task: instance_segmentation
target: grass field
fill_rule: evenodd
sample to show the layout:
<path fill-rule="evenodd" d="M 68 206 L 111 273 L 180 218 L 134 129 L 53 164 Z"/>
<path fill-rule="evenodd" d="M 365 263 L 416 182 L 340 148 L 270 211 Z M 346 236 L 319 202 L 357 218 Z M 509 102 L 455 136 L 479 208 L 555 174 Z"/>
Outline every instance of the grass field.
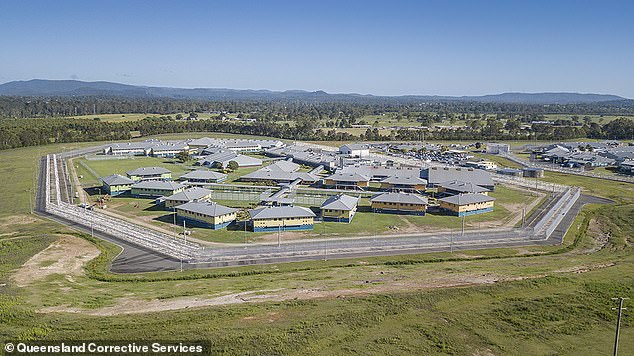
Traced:
<path fill-rule="evenodd" d="M 59 152 L 62 145 L 48 147 L 0 151 L 0 173 L 5 182 L 0 189 L 0 282 L 8 284 L 0 288 L 0 335 L 3 340 L 15 339 L 28 340 L 100 339 L 135 340 L 143 339 L 210 340 L 214 351 L 229 354 L 420 354 L 541 355 L 545 354 L 586 355 L 610 354 L 613 344 L 615 317 L 610 298 L 617 296 L 634 297 L 634 187 L 628 184 L 546 172 L 546 181 L 582 186 L 585 192 L 615 199 L 614 205 L 587 207 L 575 221 L 562 246 L 538 247 L 323 261 L 179 272 L 165 272 L 124 276 L 107 273 L 108 259 L 117 254 L 117 248 L 104 242 L 94 241 L 103 255 L 88 265 L 84 273 L 51 274 L 18 288 L 11 276 L 27 259 L 45 248 L 61 234 L 75 234 L 65 228 L 28 215 L 28 194 L 15 194 L 30 188 L 37 157 L 44 152 Z M 634 350 L 634 322 L 629 310 L 621 322 L 621 355 Z M 235 293 L 248 293 L 241 297 L 227 298 L 236 304 L 212 305 Z M 138 314 L 112 314 L 113 310 L 143 312 Z M 609 232 L 605 240 L 597 238 L 601 232 Z"/>

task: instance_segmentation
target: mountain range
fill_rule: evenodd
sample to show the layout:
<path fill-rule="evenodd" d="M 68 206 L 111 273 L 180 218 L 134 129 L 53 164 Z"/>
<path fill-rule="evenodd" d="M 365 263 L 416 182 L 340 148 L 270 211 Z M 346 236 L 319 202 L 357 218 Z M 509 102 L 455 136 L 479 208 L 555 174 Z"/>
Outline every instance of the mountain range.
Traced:
<path fill-rule="evenodd" d="M 584 104 L 619 101 L 633 101 L 616 95 L 564 92 L 522 93 L 517 92 L 477 96 L 446 96 L 424 95 L 382 96 L 354 94 L 332 94 L 321 91 L 288 90 L 284 91 L 256 90 L 243 90 L 220 88 L 181 88 L 140 86 L 102 81 L 89 82 L 74 80 L 52 80 L 35 79 L 26 81 L 14 81 L 0 84 L 0 96 L 70 97 L 75 96 L 111 96 L 141 98 L 162 98 L 212 100 L 299 100 L 327 102 L 331 101 L 362 101 L 366 102 L 377 101 L 395 101 L 446 102 L 453 101 L 491 103 L 537 104 Z"/>

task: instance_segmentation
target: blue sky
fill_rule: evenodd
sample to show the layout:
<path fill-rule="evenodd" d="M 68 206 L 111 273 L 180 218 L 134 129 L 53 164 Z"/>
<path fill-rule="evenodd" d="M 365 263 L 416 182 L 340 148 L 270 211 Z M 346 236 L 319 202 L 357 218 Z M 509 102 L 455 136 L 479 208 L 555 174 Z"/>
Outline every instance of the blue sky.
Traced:
<path fill-rule="evenodd" d="M 0 4 L 0 82 L 37 78 L 58 79 L 103 80 L 142 85 L 186 87 L 217 87 L 283 90 L 297 89 L 394 95 L 409 94 L 474 95 L 516 91 L 565 91 L 607 93 L 634 98 L 634 1 L 440 1 L 263 1 L 90 1 L 86 0 L 32 1 L 3 0 Z"/>

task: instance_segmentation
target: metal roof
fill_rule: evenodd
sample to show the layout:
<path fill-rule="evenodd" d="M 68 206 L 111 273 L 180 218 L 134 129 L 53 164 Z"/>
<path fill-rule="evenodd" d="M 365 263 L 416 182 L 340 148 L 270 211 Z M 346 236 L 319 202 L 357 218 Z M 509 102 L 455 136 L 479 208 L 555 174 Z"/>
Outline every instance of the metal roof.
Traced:
<path fill-rule="evenodd" d="M 385 183 L 403 185 L 414 185 L 423 184 L 423 185 L 427 184 L 427 180 L 414 176 L 408 176 L 394 175 L 396 176 L 391 176 L 382 180 L 381 179 L 381 183 Z"/>
<path fill-rule="evenodd" d="M 229 214 L 238 211 L 238 209 L 228 207 L 218 204 L 214 202 L 189 202 L 177 206 L 176 209 L 194 213 L 199 213 L 208 216 L 212 216 L 214 217 Z"/>
<path fill-rule="evenodd" d="M 181 176 L 180 178 L 191 179 L 210 179 L 221 180 L 226 179 L 227 175 L 222 173 L 212 171 L 208 170 L 196 170 L 187 173 Z"/>
<path fill-rule="evenodd" d="M 268 166 L 247 174 L 241 177 L 241 179 L 271 180 L 274 181 L 292 181 L 298 179 L 308 182 L 314 182 L 319 181 L 320 177 L 310 173 L 306 172 L 286 172 L 279 169 L 267 169 Z"/>
<path fill-rule="evenodd" d="M 105 184 L 109 186 L 122 185 L 127 185 L 132 184 L 135 182 L 133 180 L 121 175 L 117 174 L 111 174 L 113 175 L 106 176 L 101 178 L 102 182 Z"/>
<path fill-rule="evenodd" d="M 251 219 L 262 219 L 279 218 L 302 217 L 315 217 L 316 215 L 309 209 L 304 207 L 294 206 L 273 206 L 271 207 L 263 207 L 249 210 L 249 212 Z"/>
<path fill-rule="evenodd" d="M 343 194 L 338 195 L 329 197 L 321 206 L 321 209 L 346 210 L 346 211 L 353 210 L 358 204 L 359 198 Z"/>
<path fill-rule="evenodd" d="M 180 192 L 165 198 L 166 200 L 185 201 L 191 201 L 203 198 L 210 195 L 213 191 L 203 188 L 198 187 L 189 188 L 184 190 Z"/>
<path fill-rule="evenodd" d="M 427 205 L 429 200 L 425 197 L 417 194 L 407 193 L 393 192 L 376 195 L 370 199 L 372 203 L 373 202 L 386 202 L 399 203 L 418 204 Z"/>
<path fill-rule="evenodd" d="M 471 183 L 482 186 L 493 186 L 494 184 L 490 174 L 484 170 L 472 168 L 458 168 L 440 167 L 442 168 L 433 167 L 422 169 L 421 172 L 420 177 L 426 179 L 431 184 L 437 184 L 444 182 L 455 180 Z"/>
<path fill-rule="evenodd" d="M 185 185 L 171 181 L 158 181 L 142 181 L 134 184 L 131 188 L 142 188 L 146 189 L 167 190 L 174 190 L 186 187 Z"/>
<path fill-rule="evenodd" d="M 165 168 L 161 167 L 143 167 L 128 171 L 125 173 L 132 176 L 134 176 L 158 175 L 166 173 L 171 173 L 171 171 Z"/>
<path fill-rule="evenodd" d="M 440 201 L 458 205 L 463 205 L 477 203 L 492 201 L 497 200 L 494 198 L 486 195 L 474 193 L 464 194 L 456 195 L 444 198 L 438 199 Z"/>
<path fill-rule="evenodd" d="M 349 150 L 368 150 L 370 145 L 364 144 L 352 143 L 354 144 L 347 144 L 340 147 L 340 150 L 343 149 L 347 148 Z"/>
<path fill-rule="evenodd" d="M 329 180 L 348 182 L 366 182 L 370 180 L 370 178 L 364 175 L 357 173 L 349 173 L 339 172 L 339 171 L 327 177 L 326 179 Z"/>
<path fill-rule="evenodd" d="M 449 190 L 457 191 L 463 193 L 476 193 L 489 192 L 490 190 L 472 183 L 455 180 L 451 181 L 443 182 L 437 184 L 437 186 L 442 187 Z"/>

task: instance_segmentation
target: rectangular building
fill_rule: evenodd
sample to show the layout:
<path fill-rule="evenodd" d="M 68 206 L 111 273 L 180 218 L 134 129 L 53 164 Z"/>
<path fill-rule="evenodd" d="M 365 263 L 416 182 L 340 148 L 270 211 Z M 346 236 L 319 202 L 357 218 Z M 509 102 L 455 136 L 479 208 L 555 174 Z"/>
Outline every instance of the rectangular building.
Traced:
<path fill-rule="evenodd" d="M 332 196 L 325 201 L 321 206 L 321 213 L 323 221 L 345 222 L 350 223 L 357 210 L 359 198 L 343 194 Z"/>
<path fill-rule="evenodd" d="M 159 180 L 170 180 L 172 177 L 172 172 L 165 168 L 161 167 L 143 167 L 132 170 L 126 172 L 127 177 L 134 181 Z"/>
<path fill-rule="evenodd" d="M 495 198 L 484 195 L 482 194 L 470 193 L 466 194 L 456 195 L 444 198 L 438 199 L 440 208 L 453 215 L 460 216 L 464 216 L 489 212 L 493 211 Z"/>
<path fill-rule="evenodd" d="M 185 189 L 185 185 L 178 183 L 170 181 L 153 181 L 141 181 L 132 185 L 131 190 L 131 195 L 138 197 L 155 197 L 170 196 L 180 192 Z"/>
<path fill-rule="evenodd" d="M 194 188 L 189 188 L 170 196 L 166 197 L 164 201 L 166 209 L 171 210 L 175 207 L 189 202 L 196 201 L 210 201 L 211 199 L 212 191 L 204 188 L 198 187 L 192 187 Z"/>
<path fill-rule="evenodd" d="M 424 179 L 414 176 L 409 175 L 405 176 L 395 175 L 381 180 L 381 189 L 391 191 L 423 191 L 426 189 L 427 181 Z"/>
<path fill-rule="evenodd" d="M 369 185 L 370 178 L 366 176 L 356 173 L 351 173 L 337 172 L 329 176 L 324 179 L 324 185 L 330 187 L 338 189 L 362 189 L 368 187 Z"/>
<path fill-rule="evenodd" d="M 134 183 L 133 180 L 118 174 L 113 174 L 108 176 L 101 178 L 102 186 L 106 193 L 112 196 L 116 196 L 130 192 L 131 188 Z"/>
<path fill-rule="evenodd" d="M 227 175 L 222 173 L 216 172 L 210 170 L 206 170 L 197 170 L 189 172 L 181 176 L 179 179 L 180 180 L 186 181 L 190 183 L 197 183 L 201 184 L 212 183 L 217 183 L 225 181 L 227 179 Z"/>
<path fill-rule="evenodd" d="M 408 214 L 415 215 L 425 215 L 428 204 L 428 199 L 425 197 L 417 194 L 398 192 L 392 192 L 388 193 L 384 193 L 376 195 L 370 199 L 373 212 L 384 213 Z"/>
<path fill-rule="evenodd" d="M 308 208 L 296 206 L 268 206 L 266 207 L 260 207 L 249 211 L 251 228 L 255 232 L 279 231 L 294 230 L 312 230 L 314 225 L 314 220 L 315 214 Z"/>
<path fill-rule="evenodd" d="M 197 226 L 214 229 L 215 230 L 225 228 L 236 220 L 236 213 L 238 209 L 228 207 L 212 202 L 189 202 L 175 207 L 177 218 L 180 222 L 184 221 L 192 225 Z"/>

